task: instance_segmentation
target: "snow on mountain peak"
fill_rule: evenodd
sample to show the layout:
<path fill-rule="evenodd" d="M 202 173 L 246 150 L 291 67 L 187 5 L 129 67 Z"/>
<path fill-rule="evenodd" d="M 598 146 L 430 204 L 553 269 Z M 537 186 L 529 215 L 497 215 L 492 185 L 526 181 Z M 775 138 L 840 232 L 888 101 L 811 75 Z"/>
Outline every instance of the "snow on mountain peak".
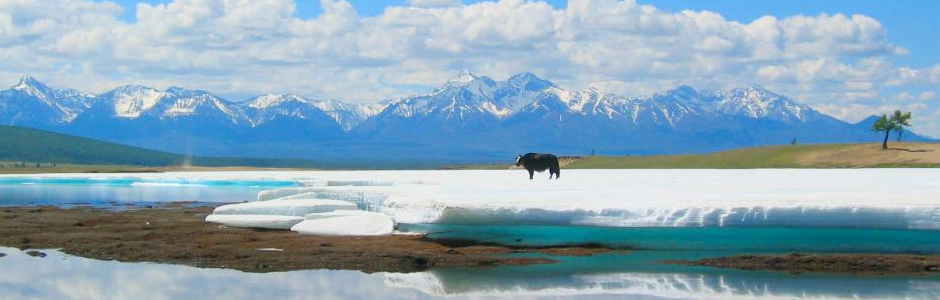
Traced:
<path fill-rule="evenodd" d="M 135 118 L 140 116 L 143 112 L 148 110 L 155 106 L 165 95 L 165 93 L 152 88 L 136 85 L 128 85 L 117 88 L 113 91 L 114 109 L 116 117 L 127 118 Z"/>
<path fill-rule="evenodd" d="M 25 74 L 17 84 L 11 87 L 9 90 L 18 91 L 35 98 L 44 105 L 58 111 L 60 118 L 57 122 L 70 122 L 76 118 L 78 114 L 91 105 L 91 101 L 96 95 L 81 92 L 71 89 L 56 89 L 50 87 L 31 76 Z"/>
<path fill-rule="evenodd" d="M 290 101 L 294 101 L 302 103 L 306 103 L 310 101 L 309 100 L 301 96 L 293 94 L 279 94 L 269 93 L 269 94 L 258 96 L 248 100 L 248 107 L 258 109 L 263 109 L 279 105 L 286 102 Z"/>
<path fill-rule="evenodd" d="M 49 95 L 47 95 L 50 89 L 47 85 L 37 80 L 33 77 L 28 75 L 24 75 L 17 84 L 11 87 L 12 90 L 16 90 L 24 92 L 32 96 L 34 96 L 46 101 Z"/>
<path fill-rule="evenodd" d="M 549 81 L 540 78 L 534 74 L 529 72 L 524 72 L 511 77 L 506 81 L 512 86 L 526 90 L 533 91 L 540 91 L 544 90 L 548 88 L 555 87 L 555 84 Z"/>
<path fill-rule="evenodd" d="M 461 70 L 458 74 L 449 80 L 448 79 L 448 83 L 467 83 L 472 81 L 478 78 L 478 76 L 474 75 L 474 74 L 467 70 Z"/>
<path fill-rule="evenodd" d="M 754 118 L 763 118 L 768 117 L 781 120 L 796 121 L 805 121 L 805 116 L 813 111 L 810 107 L 795 102 L 787 98 L 770 91 L 759 85 L 753 84 L 746 87 L 734 89 L 727 93 L 719 105 L 720 112 L 731 114 L 744 115 Z"/>

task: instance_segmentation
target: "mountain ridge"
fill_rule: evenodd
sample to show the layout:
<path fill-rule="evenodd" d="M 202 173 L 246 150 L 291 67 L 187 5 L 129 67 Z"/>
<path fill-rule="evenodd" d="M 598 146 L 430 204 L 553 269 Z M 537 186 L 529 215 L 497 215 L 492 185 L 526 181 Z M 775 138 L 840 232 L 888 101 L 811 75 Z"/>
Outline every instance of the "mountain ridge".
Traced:
<path fill-rule="evenodd" d="M 850 124 L 819 112 L 811 107 L 756 85 L 733 89 L 700 91 L 685 85 L 647 97 L 627 97 L 590 89 L 583 91 L 568 90 L 528 72 L 516 74 L 501 82 L 464 71 L 426 94 L 386 100 L 375 104 L 351 104 L 336 100 L 311 99 L 295 94 L 263 94 L 235 103 L 206 91 L 172 87 L 162 90 L 128 84 L 98 95 L 70 89 L 54 89 L 27 75 L 11 88 L 0 92 L 0 124 L 32 127 L 160 150 L 180 150 L 205 155 L 241 155 L 308 158 L 348 158 L 379 159 L 386 154 L 409 159 L 458 157 L 485 160 L 531 150 L 568 153 L 651 154 L 706 152 L 741 147 L 784 144 L 795 138 L 802 142 L 864 142 L 878 139 L 867 124 Z M 927 140 L 914 134 L 906 135 L 909 140 Z"/>

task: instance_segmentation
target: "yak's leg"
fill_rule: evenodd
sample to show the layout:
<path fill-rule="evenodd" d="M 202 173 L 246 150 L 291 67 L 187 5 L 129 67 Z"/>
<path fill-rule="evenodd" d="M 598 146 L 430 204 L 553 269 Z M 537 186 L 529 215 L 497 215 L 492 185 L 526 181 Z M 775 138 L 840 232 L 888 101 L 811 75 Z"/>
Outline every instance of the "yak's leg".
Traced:
<path fill-rule="evenodd" d="M 534 173 L 534 170 L 528 170 L 529 176 L 531 181 L 533 179 L 535 171 Z"/>

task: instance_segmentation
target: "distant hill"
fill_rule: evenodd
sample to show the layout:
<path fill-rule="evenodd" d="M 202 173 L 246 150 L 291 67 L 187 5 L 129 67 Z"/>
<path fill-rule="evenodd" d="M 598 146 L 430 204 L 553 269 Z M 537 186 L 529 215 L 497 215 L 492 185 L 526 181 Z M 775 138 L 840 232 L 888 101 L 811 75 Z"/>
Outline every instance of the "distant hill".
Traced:
<path fill-rule="evenodd" d="M 591 89 L 583 91 L 570 90 L 530 73 L 517 74 L 501 81 L 464 72 L 426 93 L 364 105 L 314 99 L 288 94 L 269 94 L 238 101 L 230 101 L 204 90 L 173 87 L 161 90 L 140 86 L 125 86 L 100 94 L 50 87 L 29 76 L 0 93 L 0 124 L 29 127 L 162 151 L 207 156 L 270 157 L 315 159 L 322 162 L 368 166 L 371 160 L 387 166 L 397 160 L 403 166 L 432 162 L 449 163 L 478 163 L 511 160 L 517 153 L 548 152 L 564 155 L 584 155 L 592 152 L 609 155 L 635 155 L 701 153 L 747 147 L 789 144 L 794 137 L 801 143 L 856 143 L 881 141 L 881 134 L 870 130 L 873 118 L 854 124 L 833 118 L 809 106 L 756 85 L 726 90 L 697 90 L 686 85 L 647 97 L 627 97 Z M 907 141 L 929 141 L 913 132 L 906 132 Z"/>
<path fill-rule="evenodd" d="M 35 162 L 46 163 L 94 165 L 121 165 L 157 167 L 189 165 L 200 166 L 293 167 L 305 167 L 310 168 L 318 166 L 315 162 L 308 160 L 241 158 L 189 157 L 183 155 L 146 149 L 51 132 L 29 128 L 6 126 L 0 126 L 0 161 L 6 161 L 25 162 L 31 165 Z"/>

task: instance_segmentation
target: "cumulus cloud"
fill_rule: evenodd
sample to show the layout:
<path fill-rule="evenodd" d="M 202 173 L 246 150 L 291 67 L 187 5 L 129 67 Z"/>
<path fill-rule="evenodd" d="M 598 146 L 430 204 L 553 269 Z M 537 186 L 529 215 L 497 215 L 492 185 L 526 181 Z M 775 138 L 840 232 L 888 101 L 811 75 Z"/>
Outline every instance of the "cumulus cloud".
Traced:
<path fill-rule="evenodd" d="M 865 114 L 838 111 L 872 111 L 891 105 L 886 86 L 896 89 L 940 84 L 940 65 L 923 69 L 896 65 L 888 58 L 908 52 L 890 42 L 886 28 L 876 19 L 862 15 L 825 14 L 782 17 L 765 16 L 748 22 L 729 21 L 716 12 L 700 11 L 669 12 L 630 0 L 569 0 L 565 9 L 534 0 L 501 0 L 464 4 L 456 0 L 408 0 L 404 6 L 387 7 L 379 16 L 361 17 L 350 3 L 342 0 L 320 0 L 324 13 L 309 20 L 295 17 L 295 0 L 177 0 L 164 4 L 138 4 L 134 21 L 121 21 L 122 8 L 113 2 L 84 0 L 37 1 L 27 0 L 0 0 L 0 56 L 0 80 L 10 82 L 27 73 L 63 85 L 100 91 L 125 83 L 206 88 L 223 94 L 243 96 L 265 92 L 296 92 L 311 96 L 366 102 L 427 91 L 462 68 L 500 78 L 528 70 L 573 89 L 593 87 L 630 96 L 643 95 L 685 84 L 706 88 L 724 88 L 758 83 L 850 119 Z M 907 102 L 936 99 L 934 93 L 909 92 Z"/>
<path fill-rule="evenodd" d="M 418 7 L 439 7 L 456 6 L 462 4 L 462 0 L 407 0 L 407 4 L 411 6 Z"/>

